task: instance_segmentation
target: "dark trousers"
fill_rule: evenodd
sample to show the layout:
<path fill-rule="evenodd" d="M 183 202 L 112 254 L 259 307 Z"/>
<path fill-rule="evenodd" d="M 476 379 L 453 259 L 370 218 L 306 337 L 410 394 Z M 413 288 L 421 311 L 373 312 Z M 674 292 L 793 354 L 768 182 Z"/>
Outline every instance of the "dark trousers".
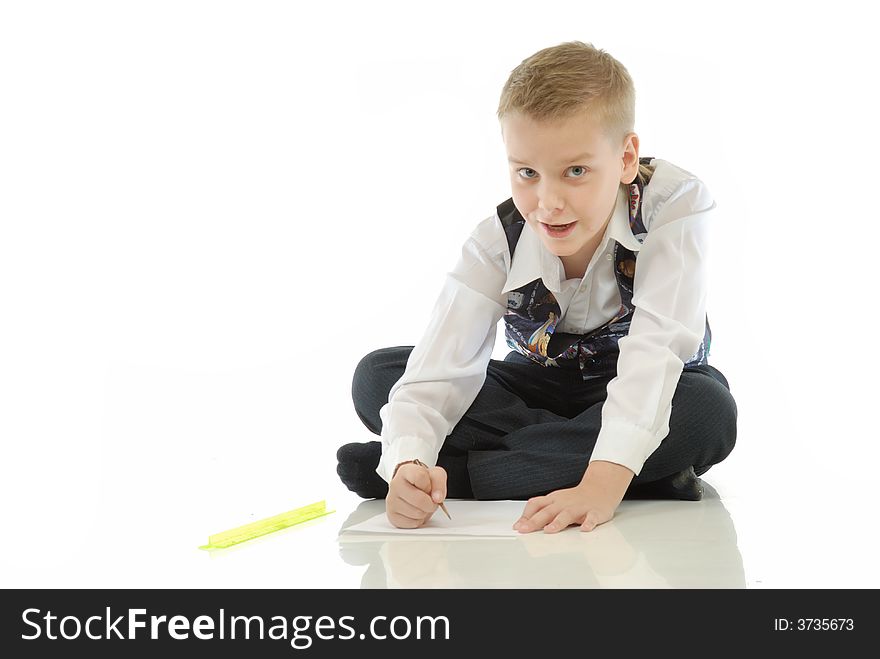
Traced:
<path fill-rule="evenodd" d="M 513 351 L 503 361 L 490 359 L 484 384 L 468 411 L 445 439 L 436 462 L 448 472 L 447 497 L 487 500 L 510 499 L 522 500 L 579 484 L 583 476 L 601 427 L 601 412 L 611 377 L 584 381 L 579 371 L 542 366 Z M 669 433 L 647 460 L 630 487 L 660 479 L 693 467 L 697 477 L 729 455 L 736 441 L 737 408 L 725 376 L 711 364 L 684 368 L 673 398 Z M 382 423 L 378 411 L 387 401 L 391 387 L 403 374 L 413 345 L 378 349 L 365 356 L 355 368 L 351 391 L 356 413 L 370 431 L 381 435 Z M 365 496 L 385 497 L 388 484 L 374 472 L 381 454 L 381 443 L 377 441 L 343 447 L 338 451 L 340 476 L 365 481 Z"/>

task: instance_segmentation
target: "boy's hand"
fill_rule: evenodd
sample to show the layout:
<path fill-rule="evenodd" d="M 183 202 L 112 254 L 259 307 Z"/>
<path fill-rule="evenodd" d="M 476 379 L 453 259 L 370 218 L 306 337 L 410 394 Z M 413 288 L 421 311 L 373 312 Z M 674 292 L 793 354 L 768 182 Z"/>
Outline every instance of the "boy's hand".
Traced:
<path fill-rule="evenodd" d="M 386 499 L 386 514 L 391 524 L 399 528 L 416 528 L 423 525 L 433 514 L 446 497 L 447 483 L 447 473 L 441 466 L 427 467 L 410 463 L 400 465 L 389 485 L 389 489 Z"/>
<path fill-rule="evenodd" d="M 592 531 L 595 527 L 612 519 L 615 511 L 622 499 L 634 475 L 631 470 L 621 465 L 604 461 L 595 461 L 590 464 L 582 481 L 578 486 L 554 491 L 547 495 L 529 499 L 520 519 L 512 527 L 522 533 L 543 529 L 547 533 L 558 532 L 573 524 L 581 525 L 581 531 Z"/>

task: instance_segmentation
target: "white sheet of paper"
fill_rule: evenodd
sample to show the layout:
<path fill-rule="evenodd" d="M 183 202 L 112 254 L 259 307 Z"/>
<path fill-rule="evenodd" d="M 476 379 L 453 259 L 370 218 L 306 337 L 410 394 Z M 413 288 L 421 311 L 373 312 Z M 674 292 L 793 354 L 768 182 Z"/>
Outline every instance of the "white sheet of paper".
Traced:
<path fill-rule="evenodd" d="M 437 535 L 512 537 L 523 535 L 512 527 L 523 511 L 527 502 L 506 500 L 498 501 L 452 500 L 444 501 L 451 516 L 451 521 L 439 507 L 426 524 L 418 528 L 410 529 L 394 527 L 388 520 L 385 511 L 377 515 L 343 530 L 341 535 L 363 533 L 398 534 L 410 536 Z"/>

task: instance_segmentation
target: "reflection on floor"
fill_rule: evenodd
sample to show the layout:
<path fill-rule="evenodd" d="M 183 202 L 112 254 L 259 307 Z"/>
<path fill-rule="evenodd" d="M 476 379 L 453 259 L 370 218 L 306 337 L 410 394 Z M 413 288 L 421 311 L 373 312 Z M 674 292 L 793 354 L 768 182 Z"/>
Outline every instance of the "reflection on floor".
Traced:
<path fill-rule="evenodd" d="M 348 565 L 367 566 L 361 582 L 361 588 L 746 588 L 745 577 L 732 519 L 714 488 L 706 482 L 702 501 L 622 501 L 613 520 L 586 534 L 573 525 L 557 535 L 535 532 L 511 538 L 426 537 L 410 538 L 401 535 L 345 534 L 345 528 L 385 511 L 385 500 L 363 500 L 342 524 L 338 539 L 340 556 Z"/>

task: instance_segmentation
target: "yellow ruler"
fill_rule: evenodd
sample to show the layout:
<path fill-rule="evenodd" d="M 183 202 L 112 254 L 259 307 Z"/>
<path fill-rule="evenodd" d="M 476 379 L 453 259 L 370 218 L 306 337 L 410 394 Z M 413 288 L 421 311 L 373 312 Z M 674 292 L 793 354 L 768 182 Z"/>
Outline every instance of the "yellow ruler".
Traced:
<path fill-rule="evenodd" d="M 208 550 L 224 548 L 313 519 L 335 512 L 335 510 L 326 510 L 326 499 L 318 502 L 216 534 L 209 536 L 208 544 L 198 548 Z"/>

